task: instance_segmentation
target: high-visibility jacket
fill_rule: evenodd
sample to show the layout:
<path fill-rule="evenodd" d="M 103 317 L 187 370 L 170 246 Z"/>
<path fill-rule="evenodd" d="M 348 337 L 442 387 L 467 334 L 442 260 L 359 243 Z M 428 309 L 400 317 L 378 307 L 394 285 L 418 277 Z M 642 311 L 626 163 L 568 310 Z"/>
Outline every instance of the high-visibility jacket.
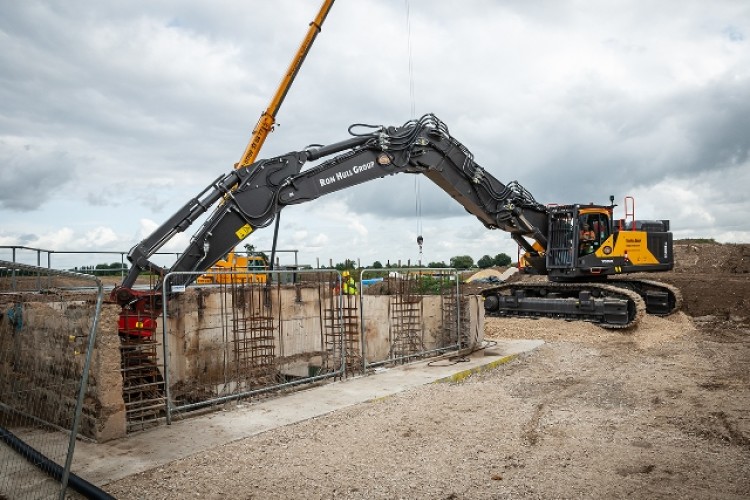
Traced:
<path fill-rule="evenodd" d="M 343 283 L 343 293 L 349 295 L 353 295 L 357 294 L 356 283 L 355 285 L 355 280 L 350 276 L 349 278 L 344 280 Z"/>

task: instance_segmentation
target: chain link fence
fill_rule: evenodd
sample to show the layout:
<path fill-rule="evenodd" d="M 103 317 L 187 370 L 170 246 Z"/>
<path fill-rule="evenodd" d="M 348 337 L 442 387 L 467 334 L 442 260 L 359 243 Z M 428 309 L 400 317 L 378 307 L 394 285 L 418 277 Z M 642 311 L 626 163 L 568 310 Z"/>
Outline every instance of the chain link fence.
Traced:
<path fill-rule="evenodd" d="M 92 423 L 83 412 L 92 354 L 103 297 L 102 285 L 96 277 L 0 260 L 0 498 L 16 499 L 31 498 L 65 498 L 69 487 L 84 491 L 93 487 L 70 472 L 77 434 L 82 421 Z M 95 306 L 91 307 L 91 289 L 96 291 Z M 90 290 L 85 294 L 75 291 L 82 288 Z"/>

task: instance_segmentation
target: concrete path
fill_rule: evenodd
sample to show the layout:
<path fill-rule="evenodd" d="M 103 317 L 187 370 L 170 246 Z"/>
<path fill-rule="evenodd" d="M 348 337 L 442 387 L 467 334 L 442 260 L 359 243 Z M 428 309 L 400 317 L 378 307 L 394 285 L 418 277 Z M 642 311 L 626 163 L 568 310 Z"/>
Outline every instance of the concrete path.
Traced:
<path fill-rule="evenodd" d="M 372 374 L 299 391 L 286 396 L 255 403 L 240 403 L 229 411 L 219 411 L 175 421 L 170 426 L 162 425 L 124 438 L 101 444 L 77 442 L 72 472 L 94 484 L 101 486 L 134 474 L 210 449 L 282 426 L 302 421 L 360 403 L 388 396 L 430 383 L 458 381 L 474 373 L 493 368 L 511 360 L 520 353 L 530 351 L 544 343 L 538 340 L 504 340 L 496 345 L 473 353 L 466 362 L 452 363 L 445 361 L 420 362 L 378 371 Z"/>

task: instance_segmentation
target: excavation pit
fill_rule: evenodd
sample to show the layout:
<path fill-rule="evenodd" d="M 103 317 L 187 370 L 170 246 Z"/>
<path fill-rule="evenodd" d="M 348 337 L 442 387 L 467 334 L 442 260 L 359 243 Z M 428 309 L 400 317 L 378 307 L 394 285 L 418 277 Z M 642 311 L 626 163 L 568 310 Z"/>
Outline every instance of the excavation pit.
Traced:
<path fill-rule="evenodd" d="M 116 325 L 121 306 L 110 302 L 103 303 L 80 429 L 80 435 L 103 442 L 189 415 L 192 411 L 216 408 L 235 400 L 256 400 L 314 384 L 359 376 L 379 368 L 403 364 L 481 345 L 483 337 L 483 310 L 479 296 L 455 296 L 455 284 L 441 295 L 416 295 L 405 285 L 394 286 L 389 295 L 338 295 L 333 283 L 323 281 L 293 285 L 237 284 L 189 287 L 169 300 L 166 318 L 159 317 L 155 336 L 136 339 L 119 337 Z M 33 385 L 33 373 L 47 373 L 36 368 L 40 365 L 64 367 L 76 358 L 74 346 L 59 346 L 59 339 L 70 339 L 71 315 L 83 319 L 82 326 L 94 316 L 95 293 L 80 289 L 57 292 L 63 299 L 50 300 L 48 293 L 21 293 L 5 297 L 4 309 L 20 302 L 25 323 L 17 333 L 6 322 L 1 334 L 4 343 L 24 342 L 25 373 L 17 372 L 19 364 L 6 357 L 0 365 L 6 381 L 22 379 Z M 44 419 L 55 423 L 56 415 L 66 404 L 51 395 L 38 402 Z"/>

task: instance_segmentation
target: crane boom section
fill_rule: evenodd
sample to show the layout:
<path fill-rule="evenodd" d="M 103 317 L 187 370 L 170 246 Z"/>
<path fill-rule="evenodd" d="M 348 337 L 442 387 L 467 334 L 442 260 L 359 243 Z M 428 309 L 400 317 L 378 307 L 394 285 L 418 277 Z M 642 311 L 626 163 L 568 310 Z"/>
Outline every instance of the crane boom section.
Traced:
<path fill-rule="evenodd" d="M 261 115 L 254 129 L 250 140 L 236 168 L 246 167 L 254 162 L 268 135 L 272 130 L 276 122 L 276 116 L 317 35 L 321 31 L 323 23 L 335 0 L 324 0 L 316 17 L 310 24 L 307 32 L 267 108 Z"/>

